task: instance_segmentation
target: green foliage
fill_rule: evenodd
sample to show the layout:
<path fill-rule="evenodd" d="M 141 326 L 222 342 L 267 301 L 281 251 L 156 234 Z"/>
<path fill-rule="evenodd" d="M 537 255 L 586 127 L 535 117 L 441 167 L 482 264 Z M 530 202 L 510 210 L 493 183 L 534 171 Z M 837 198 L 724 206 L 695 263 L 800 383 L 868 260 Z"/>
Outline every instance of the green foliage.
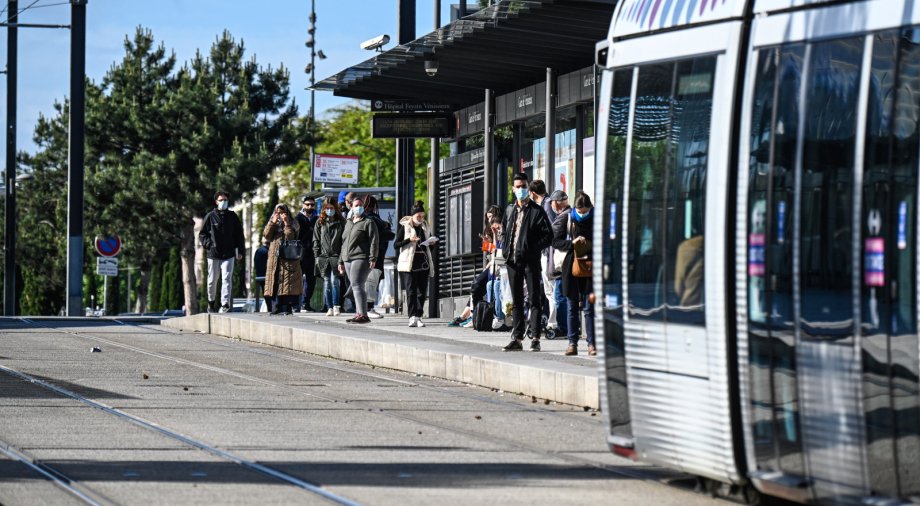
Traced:
<path fill-rule="evenodd" d="M 148 310 L 152 312 L 162 312 L 165 308 L 160 303 L 160 288 L 162 284 L 162 261 L 157 261 L 152 264 L 152 266 L 149 278 L 148 305 Z"/>
<path fill-rule="evenodd" d="M 159 296 L 159 305 L 164 309 L 178 309 L 182 307 L 184 303 L 184 296 L 181 277 L 181 267 L 179 257 L 179 251 L 178 247 L 170 248 L 168 259 L 164 264 L 162 268 L 161 286 Z"/>

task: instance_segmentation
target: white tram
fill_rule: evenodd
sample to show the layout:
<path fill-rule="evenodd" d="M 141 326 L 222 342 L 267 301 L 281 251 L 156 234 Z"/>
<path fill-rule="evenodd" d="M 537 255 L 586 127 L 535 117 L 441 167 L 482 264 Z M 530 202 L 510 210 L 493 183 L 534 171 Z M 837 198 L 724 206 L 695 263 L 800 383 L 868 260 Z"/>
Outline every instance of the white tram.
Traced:
<path fill-rule="evenodd" d="M 598 109 L 597 204 L 595 280 L 603 355 L 601 401 L 609 422 L 608 441 L 615 452 L 698 475 L 724 491 L 743 491 L 750 501 L 760 492 L 802 502 L 869 504 L 920 503 L 920 343 L 918 339 L 918 188 L 920 161 L 920 0 L 621 0 L 606 41 L 598 46 L 604 69 Z"/>

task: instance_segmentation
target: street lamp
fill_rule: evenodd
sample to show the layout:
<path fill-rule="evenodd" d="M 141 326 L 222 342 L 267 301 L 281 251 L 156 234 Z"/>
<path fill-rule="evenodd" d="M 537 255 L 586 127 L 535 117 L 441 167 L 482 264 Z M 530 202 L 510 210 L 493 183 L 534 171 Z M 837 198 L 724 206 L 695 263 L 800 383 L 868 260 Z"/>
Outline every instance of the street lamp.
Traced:
<path fill-rule="evenodd" d="M 311 12 L 309 18 L 309 26 L 308 31 L 309 37 L 305 44 L 310 50 L 310 61 L 305 68 L 305 73 L 310 76 L 310 132 L 311 136 L 310 155 L 311 185 L 312 187 L 313 174 L 315 162 L 315 92 L 314 88 L 315 84 L 315 58 L 318 57 L 322 60 L 328 58 L 321 50 L 317 50 L 315 46 L 316 17 L 315 8 L 315 0 L 311 0 Z"/>
<path fill-rule="evenodd" d="M 383 153 L 380 149 L 370 145 L 364 143 L 356 139 L 354 139 L 350 141 L 351 146 L 352 145 L 362 146 L 375 152 L 376 156 L 376 175 L 375 179 L 376 181 L 375 186 L 379 188 L 380 186 L 380 161 Z"/>

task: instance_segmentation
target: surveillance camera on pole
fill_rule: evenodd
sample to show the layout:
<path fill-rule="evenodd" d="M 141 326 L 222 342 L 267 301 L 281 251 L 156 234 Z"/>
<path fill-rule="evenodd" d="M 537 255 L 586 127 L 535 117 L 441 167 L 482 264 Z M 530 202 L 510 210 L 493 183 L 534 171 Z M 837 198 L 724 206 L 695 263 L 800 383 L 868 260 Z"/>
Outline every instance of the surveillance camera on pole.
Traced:
<path fill-rule="evenodd" d="M 390 41 L 390 37 L 385 34 L 381 35 L 365 41 L 360 44 L 360 48 L 367 50 L 376 50 L 381 51 L 381 48 L 385 45 Z"/>

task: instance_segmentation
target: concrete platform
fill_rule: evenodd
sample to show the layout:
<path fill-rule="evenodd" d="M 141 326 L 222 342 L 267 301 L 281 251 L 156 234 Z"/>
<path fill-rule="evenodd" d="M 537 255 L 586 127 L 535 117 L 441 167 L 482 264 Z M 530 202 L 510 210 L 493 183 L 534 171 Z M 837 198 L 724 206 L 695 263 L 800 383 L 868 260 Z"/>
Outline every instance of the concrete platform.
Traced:
<path fill-rule="evenodd" d="M 568 357 L 563 355 L 568 342 L 563 338 L 552 340 L 542 339 L 542 352 L 502 352 L 501 348 L 510 340 L 510 332 L 477 332 L 471 329 L 448 327 L 446 320 L 426 320 L 425 328 L 409 328 L 407 319 L 400 315 L 389 315 L 365 325 L 348 324 L 343 321 L 349 316 L 328 317 L 319 313 L 297 313 L 292 316 L 270 316 L 264 313 L 226 313 L 222 314 L 205 314 L 162 320 L 161 325 L 176 329 L 206 333 L 279 347 L 337 359 L 444 379 L 530 396 L 543 400 L 597 409 L 599 405 L 599 381 L 600 367 L 596 358 L 583 355 Z M 582 341 L 578 352 L 586 354 L 586 344 Z"/>

